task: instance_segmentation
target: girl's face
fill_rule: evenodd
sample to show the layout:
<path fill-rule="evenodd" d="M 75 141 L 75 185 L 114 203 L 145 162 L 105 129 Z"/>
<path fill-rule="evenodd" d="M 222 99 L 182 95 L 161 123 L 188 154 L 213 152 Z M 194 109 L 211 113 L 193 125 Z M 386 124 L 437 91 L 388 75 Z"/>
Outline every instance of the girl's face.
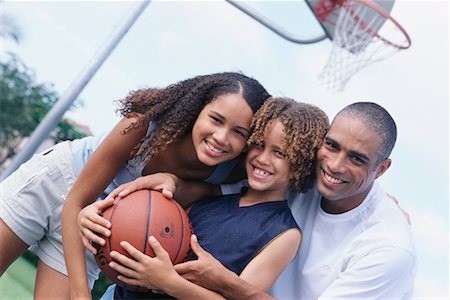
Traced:
<path fill-rule="evenodd" d="M 264 192 L 264 200 L 281 200 L 285 198 L 285 194 L 289 187 L 290 164 L 286 157 L 285 150 L 282 144 L 282 139 L 284 126 L 278 119 L 270 123 L 268 127 L 268 132 L 264 139 L 263 144 L 251 146 L 248 153 L 246 161 L 246 168 L 249 186 L 254 190 Z"/>
<path fill-rule="evenodd" d="M 253 115 L 253 111 L 242 96 L 238 94 L 230 94 L 232 93 L 219 96 L 205 107 L 199 115 L 192 129 L 192 139 L 198 159 L 204 164 L 210 166 L 214 166 L 220 163 L 236 158 L 243 150 L 250 133 L 250 126 Z"/>

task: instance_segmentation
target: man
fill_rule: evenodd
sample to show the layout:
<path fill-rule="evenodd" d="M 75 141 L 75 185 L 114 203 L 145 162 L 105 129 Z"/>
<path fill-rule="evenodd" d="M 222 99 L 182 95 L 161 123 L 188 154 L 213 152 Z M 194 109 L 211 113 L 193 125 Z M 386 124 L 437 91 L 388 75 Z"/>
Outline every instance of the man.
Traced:
<path fill-rule="evenodd" d="M 391 166 L 389 157 L 396 140 L 396 124 L 387 111 L 376 103 L 360 102 L 349 105 L 337 114 L 317 154 L 316 178 L 316 187 L 305 194 L 290 194 L 288 198 L 292 212 L 303 231 L 303 242 L 297 257 L 278 279 L 270 292 L 275 297 L 281 299 L 323 299 L 327 298 L 366 299 L 402 299 L 411 296 L 416 267 L 416 255 L 409 225 L 400 210 L 375 181 L 379 177 Z M 264 298 L 269 296 L 253 287 L 222 266 L 211 256 L 200 248 L 194 237 L 192 247 L 200 259 L 176 266 L 176 270 L 190 280 L 220 293 L 228 298 Z M 229 192 L 237 187 L 224 186 L 222 191 Z"/>

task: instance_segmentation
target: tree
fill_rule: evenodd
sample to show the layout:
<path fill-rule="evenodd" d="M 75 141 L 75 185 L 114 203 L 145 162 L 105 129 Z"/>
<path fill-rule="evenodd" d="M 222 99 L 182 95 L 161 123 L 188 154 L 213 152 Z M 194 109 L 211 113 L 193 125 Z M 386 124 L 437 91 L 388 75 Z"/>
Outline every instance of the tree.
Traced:
<path fill-rule="evenodd" d="M 34 71 L 27 67 L 17 56 L 10 54 L 9 58 L 6 62 L 0 61 L 0 166 L 8 159 L 14 156 L 23 140 L 30 135 L 58 99 L 58 94 L 47 85 L 36 83 Z M 71 140 L 87 136 L 63 119 L 49 136 L 56 142 L 64 140 Z"/>
<path fill-rule="evenodd" d="M 14 156 L 23 140 L 30 135 L 58 99 L 58 95 L 50 86 L 43 84 L 38 84 L 35 79 L 34 71 L 27 67 L 17 56 L 10 54 L 9 58 L 6 62 L 0 61 L 0 166 L 8 159 Z M 81 132 L 67 120 L 62 120 L 49 136 L 55 143 L 64 140 L 71 140 L 87 136 Z M 93 299 L 99 299 L 106 289 L 112 283 L 104 275 L 100 274 L 100 279 L 96 281 L 95 285 L 92 291 Z M 36 265 L 38 258 L 32 253 L 27 251 L 23 257 Z M 75 105 L 82 103 L 79 100 Z"/>
<path fill-rule="evenodd" d="M 3 58 L 0 62 L 0 166 L 7 160 L 15 155 L 20 144 L 24 139 L 30 135 L 58 99 L 57 93 L 48 86 L 43 84 L 36 83 L 34 71 L 30 69 L 14 55 L 10 54 L 9 60 L 4 63 Z M 55 143 L 64 140 L 71 140 L 86 136 L 84 133 L 80 132 L 67 120 L 61 120 L 56 128 L 52 132 L 50 137 Z M 22 32 L 11 17 L 0 13 L 0 40 L 4 38 L 12 38 L 17 44 L 22 39 Z M 103 274 L 100 274 L 100 279 L 96 281 L 92 294 L 94 299 L 99 299 L 106 289 L 112 282 L 106 278 Z M 37 256 L 27 250 L 22 256 L 36 266 L 38 260 Z M 80 100 L 74 104 L 81 104 Z"/>

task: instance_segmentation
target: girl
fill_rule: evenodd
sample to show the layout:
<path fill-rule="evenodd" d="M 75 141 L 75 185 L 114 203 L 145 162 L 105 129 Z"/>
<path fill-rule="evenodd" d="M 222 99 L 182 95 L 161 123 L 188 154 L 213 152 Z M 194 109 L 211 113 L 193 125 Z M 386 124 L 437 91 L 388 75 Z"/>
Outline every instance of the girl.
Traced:
<path fill-rule="evenodd" d="M 255 115 L 252 125 L 253 132 L 248 142 L 249 150 L 246 159 L 246 168 L 249 188 L 240 194 L 204 198 L 191 206 L 189 216 L 200 245 L 214 256 L 228 268 L 263 291 L 268 291 L 283 269 L 295 258 L 301 241 L 301 233 L 287 205 L 285 194 L 289 188 L 302 192 L 308 191 L 314 181 L 314 165 L 316 153 L 329 126 L 328 119 L 324 112 L 313 106 L 296 102 L 287 98 L 275 98 L 267 101 Z M 114 250 L 110 255 L 116 260 L 109 265 L 123 275 L 118 278 L 128 284 L 143 286 L 150 289 L 159 289 L 177 298 L 209 299 L 219 296 L 184 279 L 175 272 L 167 254 L 152 237 L 148 241 L 158 255 L 154 258 L 148 257 L 126 242 L 120 244 L 134 259 L 130 259 Z M 102 299 L 131 299 L 163 298 L 160 294 L 132 292 L 121 287 L 109 288 Z"/>
<path fill-rule="evenodd" d="M 59 144 L 49 150 L 37 155 L 8 178 L 1 183 L 2 197 L 0 232 L 1 273 L 31 245 L 40 259 L 35 289 L 35 298 L 69 298 L 69 282 L 66 275 L 69 270 L 72 296 L 90 296 L 85 272 L 89 273 L 89 288 L 93 285 L 98 272 L 93 257 L 89 256 L 86 269 L 83 249 L 76 224 L 78 214 L 83 207 L 105 196 L 120 184 L 133 180 L 140 176 L 158 172 L 170 172 L 181 178 L 207 180 L 213 182 L 221 182 L 232 175 L 239 175 L 239 170 L 235 169 L 236 159 L 241 153 L 246 143 L 253 114 L 269 96 L 265 89 L 255 80 L 238 73 L 221 73 L 195 77 L 169 86 L 163 89 L 142 89 L 133 92 L 121 102 L 120 112 L 123 118 L 106 137 L 92 137 Z M 64 249 L 67 258 L 67 270 L 64 261 L 61 237 L 63 231 Z M 61 230 L 61 214 L 63 225 Z M 236 172 L 231 174 L 233 168 Z"/>

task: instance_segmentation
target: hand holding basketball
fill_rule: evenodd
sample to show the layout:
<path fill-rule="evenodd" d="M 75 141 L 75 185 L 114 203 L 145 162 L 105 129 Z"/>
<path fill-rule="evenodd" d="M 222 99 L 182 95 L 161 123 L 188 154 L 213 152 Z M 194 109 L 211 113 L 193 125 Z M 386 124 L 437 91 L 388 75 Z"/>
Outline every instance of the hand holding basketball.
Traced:
<path fill-rule="evenodd" d="M 127 242 L 121 242 L 120 244 L 124 250 L 126 250 L 131 258 L 128 257 L 116 251 L 112 251 L 110 255 L 115 260 L 109 264 L 110 267 L 119 273 L 118 279 L 128 285 L 144 287 L 148 289 L 157 289 L 164 290 L 164 284 L 172 280 L 169 278 L 179 276 L 175 271 L 168 253 L 163 248 L 156 238 L 152 236 L 148 240 L 149 245 L 153 250 L 155 257 L 147 256 Z"/>
<path fill-rule="evenodd" d="M 97 264 L 106 276 L 118 285 L 125 287 L 129 290 L 147 291 L 141 286 L 145 286 L 145 277 L 140 277 L 135 271 L 147 272 L 152 269 L 152 260 L 147 259 L 156 256 L 147 241 L 149 236 L 156 236 L 164 249 L 160 254 L 165 259 L 161 262 L 166 262 L 168 258 L 170 265 L 182 262 L 189 251 L 189 242 L 192 230 L 189 220 L 185 212 L 175 200 L 165 198 L 160 191 L 149 190 L 139 190 L 128 195 L 123 198 L 117 196 L 113 206 L 108 207 L 102 214 L 111 224 L 111 233 L 103 246 L 97 245 L 97 253 L 95 257 Z M 126 277 L 127 282 L 121 281 L 118 277 L 117 269 Z M 115 263 L 109 264 L 118 257 L 122 266 Z M 139 287 L 128 284 L 129 281 L 139 283 Z"/>
<path fill-rule="evenodd" d="M 80 229 L 80 233 L 83 245 L 92 253 L 95 255 L 97 251 L 91 243 L 92 242 L 102 246 L 106 243 L 102 236 L 109 237 L 110 233 L 109 229 L 111 226 L 110 222 L 104 218 L 100 215 L 104 210 L 114 204 L 114 199 L 109 198 L 102 201 L 97 201 L 89 205 L 82 209 L 78 216 L 78 224 Z"/>
<path fill-rule="evenodd" d="M 160 191 L 166 198 L 172 199 L 175 192 L 178 179 L 175 175 L 168 173 L 157 173 L 140 177 L 137 179 L 128 183 L 120 185 L 109 194 L 106 199 L 111 198 L 121 197 L 122 198 L 136 191 L 144 189 L 148 189 Z"/>

